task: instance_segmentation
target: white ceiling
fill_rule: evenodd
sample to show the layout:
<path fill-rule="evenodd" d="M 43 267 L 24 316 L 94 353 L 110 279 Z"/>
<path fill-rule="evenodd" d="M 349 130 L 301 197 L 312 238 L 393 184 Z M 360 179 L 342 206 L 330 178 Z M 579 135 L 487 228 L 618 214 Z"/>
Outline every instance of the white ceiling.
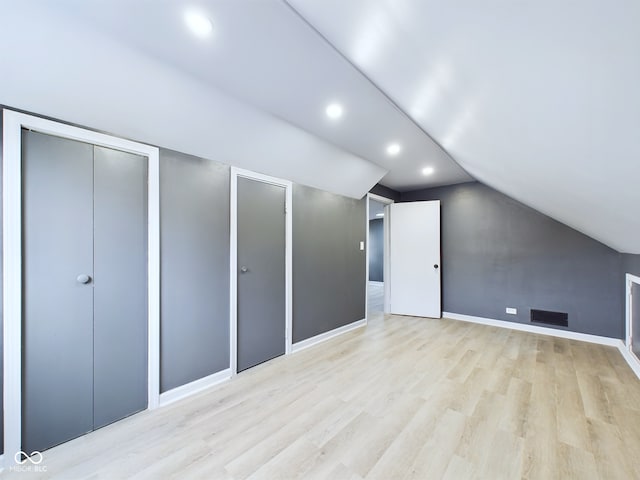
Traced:
<path fill-rule="evenodd" d="M 262 1 L 213 0 L 196 2 L 197 10 L 206 14 L 214 22 L 214 31 L 210 38 L 196 38 L 186 27 L 182 17 L 187 6 L 193 8 L 193 2 L 160 2 L 153 0 L 108 0 L 87 2 L 83 0 L 56 0 L 55 9 L 77 22 L 84 22 L 111 37 L 169 66 L 318 137 L 343 151 L 364 159 L 390 172 L 383 181 L 389 187 L 406 188 L 457 183 L 472 180 L 449 155 L 388 99 L 282 0 Z M 345 114 L 339 121 L 331 121 L 324 113 L 327 104 L 337 101 L 344 106 Z M 386 152 L 386 145 L 395 141 L 402 145 L 401 154 L 391 158 Z M 420 173 L 424 166 L 432 166 L 436 172 L 427 178 Z M 360 179 L 354 179 L 359 186 L 356 190 L 366 192 L 372 185 L 360 186 Z"/>
<path fill-rule="evenodd" d="M 527 2 L 492 1 L 394 0 L 288 0 L 290 4 L 443 146 L 463 168 L 480 181 L 623 252 L 640 253 L 640 188 L 640 3 L 636 0 L 589 0 L 565 2 L 542 0 Z"/>
<path fill-rule="evenodd" d="M 640 200 L 636 179 L 640 177 L 640 54 L 640 3 L 635 0 L 563 2 L 540 0 L 535 2 L 402 0 L 207 0 L 191 2 L 214 21 L 214 34 L 208 39 L 193 38 L 182 23 L 184 1 L 122 0 L 27 0 L 20 2 L 0 0 L 3 19 L 0 40 L 3 74 L 0 78 L 0 102 L 155 144 L 206 157 L 354 197 L 360 197 L 377 181 L 401 191 L 477 179 L 623 252 L 640 253 L 640 217 L 633 208 Z M 346 114 L 337 122 L 329 121 L 322 112 L 329 101 L 343 102 Z M 391 140 L 403 144 L 401 155 L 391 158 L 384 151 Z M 421 168 L 430 165 L 437 171 L 430 177 L 420 175 Z"/>
<path fill-rule="evenodd" d="M 62 2 L 0 0 L 2 23 L 0 30 L 0 104 L 50 116 L 136 140 L 219 161 L 254 171 L 288 179 L 335 193 L 360 198 L 386 173 L 385 169 L 245 102 L 239 101 L 201 80 L 124 44 L 111 36 L 103 34 L 90 23 L 65 11 Z"/>

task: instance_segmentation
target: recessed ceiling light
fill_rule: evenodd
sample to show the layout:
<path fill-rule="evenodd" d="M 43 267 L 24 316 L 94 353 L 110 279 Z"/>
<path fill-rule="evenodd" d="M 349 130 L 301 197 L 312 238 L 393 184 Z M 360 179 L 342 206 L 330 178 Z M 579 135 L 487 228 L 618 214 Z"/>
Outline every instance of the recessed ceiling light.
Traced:
<path fill-rule="evenodd" d="M 184 17 L 185 22 L 191 31 L 196 35 L 200 37 L 207 37 L 211 32 L 213 28 L 212 22 L 207 17 L 200 13 L 195 11 L 190 10 L 185 12 Z"/>
<path fill-rule="evenodd" d="M 434 169 L 433 167 L 426 167 L 422 169 L 422 174 L 426 176 L 433 174 L 435 170 Z"/>
<path fill-rule="evenodd" d="M 384 217 L 384 213 L 378 213 L 377 212 L 376 217 Z"/>
<path fill-rule="evenodd" d="M 388 154 L 394 156 L 401 152 L 401 146 L 397 143 L 392 143 L 388 145 L 386 150 Z"/>
<path fill-rule="evenodd" d="M 332 103 L 327 106 L 325 111 L 327 116 L 332 119 L 336 119 L 340 118 L 343 114 L 343 107 L 338 103 Z"/>

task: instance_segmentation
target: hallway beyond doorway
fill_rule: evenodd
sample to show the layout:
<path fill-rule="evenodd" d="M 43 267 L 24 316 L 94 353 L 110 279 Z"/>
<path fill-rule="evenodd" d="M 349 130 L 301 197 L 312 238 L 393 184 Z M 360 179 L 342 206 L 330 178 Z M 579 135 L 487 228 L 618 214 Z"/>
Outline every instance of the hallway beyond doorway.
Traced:
<path fill-rule="evenodd" d="M 384 283 L 380 282 L 368 281 L 368 310 L 371 312 L 383 312 L 384 306 Z"/>

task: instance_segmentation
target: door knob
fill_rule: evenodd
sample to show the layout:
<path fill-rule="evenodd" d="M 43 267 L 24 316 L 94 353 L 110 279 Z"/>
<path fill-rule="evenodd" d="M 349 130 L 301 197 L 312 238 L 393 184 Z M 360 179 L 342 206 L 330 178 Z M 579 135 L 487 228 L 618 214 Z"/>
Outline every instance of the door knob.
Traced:
<path fill-rule="evenodd" d="M 81 274 L 77 276 L 77 282 L 81 283 L 82 284 L 86 284 L 90 282 L 91 281 L 91 277 L 89 275 L 85 274 Z"/>
<path fill-rule="evenodd" d="M 439 265 L 438 264 L 434 264 L 434 268 L 437 269 L 439 268 Z"/>
<path fill-rule="evenodd" d="M 246 266 L 242 266 L 240 270 L 242 274 L 243 273 L 245 273 L 249 270 L 248 269 Z"/>

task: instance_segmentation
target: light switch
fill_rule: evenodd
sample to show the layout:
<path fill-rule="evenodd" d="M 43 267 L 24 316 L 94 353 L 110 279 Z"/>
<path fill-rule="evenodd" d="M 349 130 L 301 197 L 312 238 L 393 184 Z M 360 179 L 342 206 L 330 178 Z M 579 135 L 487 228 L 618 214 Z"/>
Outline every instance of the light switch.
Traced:
<path fill-rule="evenodd" d="M 365 247 L 365 243 L 364 241 L 360 241 L 360 250 L 363 251 L 364 251 Z"/>

